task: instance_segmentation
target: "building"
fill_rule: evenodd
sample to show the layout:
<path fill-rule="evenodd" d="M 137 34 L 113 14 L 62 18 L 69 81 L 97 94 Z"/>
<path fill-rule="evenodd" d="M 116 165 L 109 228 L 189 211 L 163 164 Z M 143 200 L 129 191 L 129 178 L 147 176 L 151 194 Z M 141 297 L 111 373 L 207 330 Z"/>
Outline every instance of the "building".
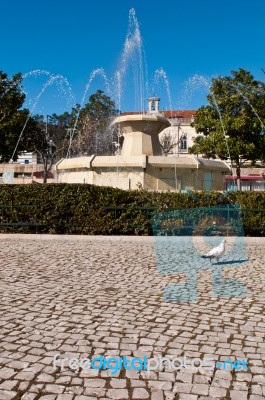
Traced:
<path fill-rule="evenodd" d="M 171 142 L 169 142 L 169 147 L 167 155 L 174 155 L 181 156 L 189 153 L 189 149 L 193 144 L 193 138 L 196 137 L 196 133 L 195 129 L 191 125 L 194 120 L 194 118 L 197 110 L 175 110 L 171 111 L 161 111 L 161 115 L 165 116 L 170 122 L 171 126 L 165 129 L 160 135 L 160 140 L 162 144 L 168 136 L 171 138 Z"/>
<path fill-rule="evenodd" d="M 265 189 L 265 171 L 264 169 L 252 168 L 243 168 L 245 169 L 241 169 L 241 190 L 244 191 L 264 191 Z M 235 175 L 235 171 L 233 171 L 233 175 L 229 175 L 225 176 L 225 190 L 236 190 L 237 186 L 236 181 L 237 183 L 237 176 Z"/>
<path fill-rule="evenodd" d="M 34 182 L 41 183 L 43 182 L 43 165 L 39 156 L 35 153 L 23 152 L 18 158 L 16 162 L 0 164 L 0 184 L 30 184 Z M 54 176 L 52 172 L 48 174 L 49 176 L 48 182 L 52 183 L 55 182 Z"/>

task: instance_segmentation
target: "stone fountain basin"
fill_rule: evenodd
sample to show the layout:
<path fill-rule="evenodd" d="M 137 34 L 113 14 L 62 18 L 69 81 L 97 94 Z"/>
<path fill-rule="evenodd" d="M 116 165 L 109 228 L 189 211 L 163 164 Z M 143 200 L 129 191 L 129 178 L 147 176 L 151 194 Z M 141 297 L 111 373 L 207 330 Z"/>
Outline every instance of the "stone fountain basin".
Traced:
<path fill-rule="evenodd" d="M 153 135 L 157 135 L 165 129 L 171 125 L 167 119 L 161 115 L 143 114 L 135 114 L 131 115 L 123 115 L 115 118 L 111 125 L 119 124 L 123 134 L 127 134 L 135 132 L 142 132 L 146 134 Z"/>

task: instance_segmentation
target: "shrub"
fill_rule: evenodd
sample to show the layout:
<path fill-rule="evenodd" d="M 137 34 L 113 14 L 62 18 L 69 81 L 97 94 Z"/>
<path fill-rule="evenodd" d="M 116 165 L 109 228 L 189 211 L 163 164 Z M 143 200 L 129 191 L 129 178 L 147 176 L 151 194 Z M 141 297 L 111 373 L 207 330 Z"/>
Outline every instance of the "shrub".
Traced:
<path fill-rule="evenodd" d="M 1 185 L 0 190 L 0 231 L 53 233 L 62 234 L 143 235 L 152 234 L 151 219 L 153 213 L 175 209 L 187 209 L 229 204 L 239 204 L 242 210 L 245 234 L 250 235 L 265 235 L 265 213 L 260 213 L 261 209 L 265 210 L 265 192 L 232 192 L 221 195 L 217 192 L 208 193 L 204 192 L 176 193 L 170 192 L 166 193 L 150 192 L 144 190 L 138 191 L 125 191 L 108 187 L 102 187 L 85 184 L 35 184 L 31 185 Z"/>

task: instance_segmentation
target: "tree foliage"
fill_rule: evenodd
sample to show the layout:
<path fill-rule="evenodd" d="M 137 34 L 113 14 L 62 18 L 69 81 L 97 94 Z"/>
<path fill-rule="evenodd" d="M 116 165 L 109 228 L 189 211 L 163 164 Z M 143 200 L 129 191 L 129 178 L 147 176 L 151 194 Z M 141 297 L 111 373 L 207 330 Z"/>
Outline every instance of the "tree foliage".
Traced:
<path fill-rule="evenodd" d="M 222 159 L 230 159 L 236 167 L 238 180 L 240 177 L 240 168 L 243 163 L 248 160 L 254 164 L 258 160 L 264 162 L 265 158 L 265 83 L 255 80 L 251 73 L 241 68 L 237 71 L 231 71 L 232 76 L 213 78 L 210 93 L 207 97 L 209 105 L 201 107 L 196 113 L 195 120 L 193 124 L 198 134 L 194 141 L 194 146 L 190 149 L 190 153 L 201 154 L 208 158 L 220 157 Z"/>
<path fill-rule="evenodd" d="M 26 135 L 24 137 L 22 145 L 29 151 L 36 152 L 39 156 L 43 165 L 43 181 L 45 184 L 54 162 L 66 156 L 69 143 L 69 138 L 67 133 L 67 129 L 74 125 L 74 122 L 76 114 L 76 109 L 74 108 L 71 113 L 65 112 L 61 115 L 54 114 L 45 116 L 37 114 L 33 118 L 34 122 L 37 124 L 38 128 L 36 131 L 32 131 Z"/>
<path fill-rule="evenodd" d="M 24 136 L 32 133 L 36 134 L 38 130 L 37 124 L 30 116 L 29 110 L 21 109 L 25 99 L 25 95 L 23 92 L 21 87 L 22 77 L 20 73 L 16 74 L 10 79 L 8 78 L 7 74 L 0 70 L 0 162 L 9 162 L 13 156 L 13 161 L 16 161 L 19 153 L 25 149 L 22 141 L 19 141 L 20 136 Z"/>
<path fill-rule="evenodd" d="M 89 102 L 80 111 L 77 127 L 77 131 L 75 135 L 75 139 L 73 143 L 73 149 L 76 154 L 98 154 L 105 155 L 113 153 L 114 149 L 113 142 L 117 141 L 117 130 L 110 125 L 114 117 L 120 113 L 115 107 L 115 102 L 108 96 L 106 96 L 102 90 L 98 90 L 89 97 Z"/>

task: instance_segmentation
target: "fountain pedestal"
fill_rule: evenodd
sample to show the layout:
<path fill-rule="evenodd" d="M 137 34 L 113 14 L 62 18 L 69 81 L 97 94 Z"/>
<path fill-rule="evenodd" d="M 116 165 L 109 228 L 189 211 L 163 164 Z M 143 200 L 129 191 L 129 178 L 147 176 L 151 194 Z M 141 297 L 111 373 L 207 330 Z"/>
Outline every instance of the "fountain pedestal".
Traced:
<path fill-rule="evenodd" d="M 144 155 L 149 156 L 158 156 L 162 154 L 158 134 L 171 125 L 167 119 L 160 115 L 150 114 L 134 114 L 132 115 L 125 115 L 117 117 L 112 123 L 118 126 L 124 137 L 124 141 L 121 153 L 123 157 L 140 156 Z"/>

